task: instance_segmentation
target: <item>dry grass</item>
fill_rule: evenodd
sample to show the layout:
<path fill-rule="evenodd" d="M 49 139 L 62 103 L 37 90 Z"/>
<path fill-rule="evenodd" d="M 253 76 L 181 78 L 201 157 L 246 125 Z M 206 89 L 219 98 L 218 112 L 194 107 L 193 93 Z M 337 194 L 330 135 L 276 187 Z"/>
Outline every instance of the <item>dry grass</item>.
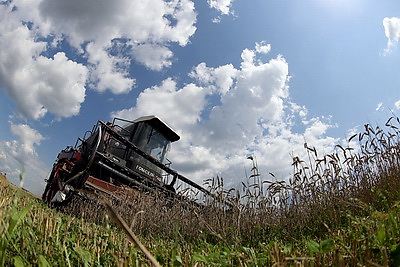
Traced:
<path fill-rule="evenodd" d="M 371 206 L 381 209 L 389 207 L 391 201 L 398 199 L 400 195 L 400 147 L 399 140 L 400 136 L 398 126 L 400 122 L 399 118 L 390 118 L 385 125 L 385 130 L 378 126 L 373 128 L 369 125 L 365 125 L 365 131 L 353 136 L 349 140 L 357 139 L 360 148 L 344 147 L 340 145 L 336 145 L 336 151 L 331 154 L 319 156 L 316 149 L 305 144 L 304 146 L 308 154 L 308 160 L 304 161 L 298 157 L 293 157 L 293 175 L 288 182 L 279 180 L 275 182 L 264 180 L 259 175 L 256 162 L 251 158 L 253 162 L 252 172 L 240 190 L 228 190 L 223 193 L 236 204 L 235 212 L 231 214 L 231 225 L 241 236 L 245 236 L 250 240 L 256 240 L 260 237 L 258 229 L 262 229 L 263 234 L 280 233 L 281 237 L 298 238 L 306 233 L 315 236 L 321 236 L 330 229 L 334 229 L 342 223 L 347 213 L 361 214 Z"/>

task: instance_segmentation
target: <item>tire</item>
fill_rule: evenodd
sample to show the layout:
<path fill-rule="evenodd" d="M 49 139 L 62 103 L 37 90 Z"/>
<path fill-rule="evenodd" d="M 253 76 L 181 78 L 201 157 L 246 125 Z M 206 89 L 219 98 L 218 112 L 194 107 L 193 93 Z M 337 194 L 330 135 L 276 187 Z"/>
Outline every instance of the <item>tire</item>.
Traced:
<path fill-rule="evenodd" d="M 47 182 L 44 192 L 42 196 L 42 200 L 49 206 L 54 206 L 67 204 L 71 199 L 75 191 L 68 185 L 64 184 L 67 179 L 66 172 L 61 169 L 59 163 L 54 166 L 52 171 Z"/>

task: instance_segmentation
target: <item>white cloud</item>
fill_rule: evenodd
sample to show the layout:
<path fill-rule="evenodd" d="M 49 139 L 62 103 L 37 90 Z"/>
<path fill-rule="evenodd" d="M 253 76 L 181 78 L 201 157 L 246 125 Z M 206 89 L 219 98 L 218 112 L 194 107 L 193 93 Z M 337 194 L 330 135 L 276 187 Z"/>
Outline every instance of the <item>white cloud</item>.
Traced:
<path fill-rule="evenodd" d="M 311 121 L 310 125 L 306 129 L 304 132 L 304 136 L 306 141 L 312 143 L 318 142 L 319 139 L 323 137 L 326 133 L 328 129 L 334 127 L 334 126 L 325 122 L 321 121 L 321 119 L 319 118 L 312 118 Z"/>
<path fill-rule="evenodd" d="M 173 161 L 173 167 L 184 174 L 200 183 L 204 179 L 220 175 L 232 184 L 244 179 L 244 168 L 251 165 L 245 156 L 251 153 L 256 155 L 261 171 L 274 173 L 282 179 L 290 174 L 291 153 L 304 155 L 304 141 L 326 152 L 331 151 L 338 140 L 327 136 L 327 131 L 334 126 L 326 118 L 315 118 L 307 119 L 307 109 L 290 101 L 288 86 L 289 77 L 288 64 L 283 56 L 279 55 L 264 63 L 258 56 L 270 52 L 270 45 L 262 42 L 255 45 L 255 49 L 244 49 L 242 53 L 242 62 L 239 69 L 230 64 L 212 68 L 201 62 L 189 75 L 195 81 L 180 88 L 172 78 L 165 80 L 161 85 L 146 89 L 140 94 L 134 107 L 113 113 L 112 115 L 134 120 L 138 116 L 153 114 L 158 115 L 179 132 L 181 140 L 173 145 L 170 157 Z M 292 129 L 295 124 L 303 122 L 304 131 L 296 133 Z M 208 117 L 202 114 L 208 112 Z"/>
<path fill-rule="evenodd" d="M 132 53 L 136 60 L 141 63 L 145 66 L 152 70 L 161 71 L 164 67 L 168 67 L 172 65 L 171 59 L 173 56 L 173 54 L 167 47 L 153 44 L 137 44 L 139 45 L 134 45 L 132 49 Z"/>
<path fill-rule="evenodd" d="M 207 67 L 205 63 L 201 63 L 193 69 L 189 76 L 198 80 L 202 84 L 210 87 L 214 91 L 224 94 L 228 92 L 234 84 L 234 80 L 237 76 L 238 70 L 235 69 L 233 65 L 230 64 L 221 66 L 214 68 Z"/>
<path fill-rule="evenodd" d="M 59 118 L 72 116 L 78 114 L 85 95 L 85 85 L 89 84 L 92 89 L 102 92 L 109 90 L 115 94 L 128 93 L 136 82 L 129 72 L 131 61 L 135 60 L 150 69 L 159 71 L 171 65 L 173 54 L 168 47 L 173 42 L 185 47 L 196 30 L 196 15 L 193 2 L 189 0 L 175 0 L 171 1 L 155 0 L 134 0 L 104 1 L 90 0 L 80 1 L 74 0 L 70 1 L 60 0 L 22 1 L 16 0 L 0 6 L 0 55 L 2 59 L 0 63 L 0 85 L 15 102 L 18 108 L 25 117 L 39 119 L 49 112 Z M 53 51 L 64 47 L 66 42 L 72 46 L 69 59 L 63 52 L 56 53 Z M 64 42 L 63 47 L 59 45 Z"/>
<path fill-rule="evenodd" d="M 262 133 L 263 129 L 258 126 L 260 121 L 276 121 L 280 118 L 283 108 L 282 98 L 287 97 L 287 87 L 286 82 L 288 78 L 288 66 L 284 59 L 280 57 L 270 60 L 270 62 L 261 64 L 254 64 L 252 58 L 256 55 L 255 51 L 246 49 L 242 54 L 243 61 L 237 77 L 235 87 L 229 91 L 229 93 L 221 96 L 221 105 L 213 108 L 210 114 L 210 121 L 201 127 L 208 132 L 208 141 L 218 146 L 222 142 L 226 144 L 226 147 L 222 147 L 223 150 L 230 150 L 230 147 L 245 146 L 248 142 L 252 142 L 254 138 Z"/>
<path fill-rule="evenodd" d="M 92 40 L 103 45 L 116 38 L 125 38 L 134 40 L 140 42 L 177 42 L 181 45 L 187 44 L 189 37 L 194 33 L 196 29 L 193 25 L 196 20 L 196 15 L 194 11 L 194 5 L 192 1 L 186 0 L 163 1 L 161 0 L 122 0 L 110 2 L 106 1 L 89 0 L 81 1 L 74 0 L 68 1 L 58 0 L 60 1 L 42 0 L 38 6 L 40 13 L 40 23 L 50 22 L 55 32 L 67 34 L 69 39 L 73 45 L 79 48 L 84 42 Z M 24 6 L 28 8 L 32 5 Z"/>
<path fill-rule="evenodd" d="M 269 53 L 271 49 L 271 45 L 264 42 L 257 42 L 255 48 L 256 52 L 260 53 L 264 53 L 265 54 Z"/>
<path fill-rule="evenodd" d="M 5 141 L 0 141 L 0 149 L 2 152 L 0 158 L 0 168 L 7 172 L 7 176 L 14 184 L 18 184 L 20 174 L 25 177 L 25 185 L 35 194 L 39 195 L 43 189 L 44 179 L 47 175 L 47 168 L 43 162 L 38 157 L 36 149 L 45 138 L 36 130 L 25 124 L 11 124 L 10 130 L 17 138 L 13 140 Z"/>
<path fill-rule="evenodd" d="M 94 43 L 88 44 L 86 49 L 89 54 L 88 62 L 96 66 L 92 68 L 91 75 L 92 86 L 96 91 L 103 92 L 109 90 L 115 94 L 120 94 L 129 92 L 132 88 L 135 83 L 135 79 L 129 78 L 128 73 L 125 69 L 124 66 L 128 65 L 129 62 L 127 62 L 122 58 L 109 55 L 105 49 Z M 122 66 L 119 69 L 118 66 Z"/>
<path fill-rule="evenodd" d="M 0 86 L 6 90 L 9 96 L 13 99 L 21 113 L 27 117 L 38 119 L 42 117 L 48 112 L 54 113 L 57 117 L 69 117 L 77 114 L 84 99 L 85 95 L 85 85 L 87 70 L 84 66 L 70 60 L 61 52 L 55 54 L 53 58 L 48 58 L 41 55 L 46 48 L 46 43 L 36 41 L 32 33 L 26 26 L 22 25 L 8 14 L 0 22 L 0 56 L 2 59 L 0 62 Z"/>
<path fill-rule="evenodd" d="M 161 70 L 164 66 L 169 66 L 172 53 L 166 46 L 168 43 L 175 42 L 182 46 L 186 45 L 189 41 L 189 37 L 195 33 L 196 15 L 193 2 L 188 0 L 165 1 L 161 0 L 142 0 L 98 1 L 94 0 L 78 1 L 55 1 L 43 0 L 39 6 L 41 17 L 40 24 L 45 20 L 50 22 L 52 26 L 52 32 L 59 34 L 65 34 L 68 41 L 76 48 L 82 50 L 85 43 L 90 41 L 93 45 L 86 50 L 90 62 L 95 65 L 95 80 L 99 80 L 99 85 L 93 88 L 103 91 L 109 89 L 115 93 L 129 92 L 135 80 L 127 78 L 126 72 L 127 68 L 116 68 L 116 62 L 126 59 L 121 54 L 113 55 L 108 51 L 113 47 L 112 40 L 122 39 L 141 44 L 141 46 L 136 45 L 124 47 L 133 54 L 137 61 L 154 70 Z M 122 87 L 113 86 L 111 80 L 122 82 Z M 152 55 L 148 53 L 150 47 L 157 48 L 156 54 Z M 161 58 L 162 62 L 155 62 Z"/>
<path fill-rule="evenodd" d="M 227 15 L 231 13 L 231 10 L 230 10 L 233 0 L 207 0 L 207 2 L 211 8 L 217 9 L 220 12 L 224 15 Z"/>
<path fill-rule="evenodd" d="M 383 25 L 385 30 L 385 34 L 388 39 L 387 47 L 385 51 L 387 53 L 391 52 L 398 43 L 400 38 L 400 18 L 394 17 L 390 18 L 386 17 L 383 20 Z"/>
<path fill-rule="evenodd" d="M 176 82 L 169 78 L 164 80 L 161 85 L 146 89 L 140 94 L 137 100 L 137 105 L 134 107 L 113 113 L 112 116 L 134 120 L 136 117 L 152 114 L 160 116 L 165 121 L 172 124 L 176 130 L 183 130 L 193 125 L 200 120 L 200 113 L 205 104 L 205 98 L 207 91 L 203 88 L 190 83 L 182 88 L 177 88 Z"/>
<path fill-rule="evenodd" d="M 16 158 L 22 162 L 24 162 L 30 157 L 36 157 L 37 155 L 35 150 L 35 146 L 40 145 L 40 142 L 45 139 L 41 134 L 34 129 L 30 128 L 27 124 L 11 124 L 11 132 L 19 138 L 19 141 L 15 140 L 11 142 L 8 142 L 8 146 L 9 150 L 8 151 Z"/>

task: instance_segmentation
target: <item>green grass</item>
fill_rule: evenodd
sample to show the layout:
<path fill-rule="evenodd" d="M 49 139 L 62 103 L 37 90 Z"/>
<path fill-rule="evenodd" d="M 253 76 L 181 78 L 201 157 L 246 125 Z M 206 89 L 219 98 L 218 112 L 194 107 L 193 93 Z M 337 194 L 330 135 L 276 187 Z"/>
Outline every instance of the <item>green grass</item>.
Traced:
<path fill-rule="evenodd" d="M 0 229 L 1 233 L 0 262 L 1 266 L 15 265 L 20 266 L 32 265 L 47 266 L 115 266 L 150 265 L 149 261 L 140 250 L 132 245 L 124 233 L 111 222 L 100 225 L 88 222 L 86 220 L 70 216 L 58 212 L 45 206 L 42 202 L 21 190 L 3 181 L 1 185 L 0 192 L 4 197 L 1 202 L 0 215 L 2 219 Z M 249 262 L 253 256 L 246 249 L 240 252 L 233 249 L 205 242 L 199 242 L 191 244 L 169 240 L 159 237 L 146 239 L 142 241 L 162 265 L 182 266 L 187 265 L 193 265 L 197 262 L 228 264 L 235 262 Z"/>
<path fill-rule="evenodd" d="M 131 226 L 133 233 L 162 266 L 366 266 L 400 266 L 400 136 L 398 128 L 393 122 L 400 122 L 399 118 L 390 118 L 387 123 L 385 132 L 379 127 L 365 126 L 365 131 L 352 137 L 349 141 L 357 140 L 358 148 L 337 146 L 337 151 L 328 155 L 318 155 L 316 149 L 305 144 L 309 159 L 305 161 L 293 156 L 293 177 L 288 181 L 269 181 L 260 176 L 256 162 L 252 157 L 253 168 L 240 189 L 225 189 L 223 179 L 218 178 L 205 182 L 210 190 L 234 203 L 234 209 L 225 209 L 213 203 L 206 209 L 184 207 L 180 205 L 173 205 L 166 208 L 162 200 L 147 198 L 133 207 L 112 208 Z M 105 215 L 105 208 L 101 205 L 91 203 L 78 207 L 79 212 L 59 212 L 44 205 L 41 200 L 10 184 L 1 176 L 0 193 L 2 197 L 0 204 L 0 266 L 151 266 L 150 260 L 137 246 L 133 244 L 114 218 Z"/>
<path fill-rule="evenodd" d="M 334 264 L 338 266 L 351 266 L 372 264 L 386 266 L 390 263 L 394 266 L 400 265 L 400 202 L 395 202 L 383 212 L 367 206 L 363 207 L 365 216 L 355 216 L 350 213 L 346 214 L 346 226 L 335 231 L 329 230 L 324 239 L 313 239 L 304 235 L 304 239 L 289 241 L 260 239 L 252 246 L 241 246 L 237 244 L 228 244 L 222 241 L 210 242 L 206 235 L 196 241 L 188 242 L 181 240 L 164 239 L 160 237 L 148 238 L 141 240 L 162 266 L 226 266 L 263 266 L 275 264 L 290 265 L 299 264 L 319 266 L 330 266 Z M 20 193 L 14 194 L 17 189 L 2 185 L 1 194 L 8 197 L 2 199 L 0 213 L 2 219 L 1 232 L 0 262 L 2 266 L 14 265 L 19 266 L 35 265 L 44 266 L 150 266 L 149 262 L 141 251 L 130 243 L 124 233 L 113 224 L 98 225 L 75 217 L 71 217 L 48 208 L 41 203 L 41 201 Z"/>

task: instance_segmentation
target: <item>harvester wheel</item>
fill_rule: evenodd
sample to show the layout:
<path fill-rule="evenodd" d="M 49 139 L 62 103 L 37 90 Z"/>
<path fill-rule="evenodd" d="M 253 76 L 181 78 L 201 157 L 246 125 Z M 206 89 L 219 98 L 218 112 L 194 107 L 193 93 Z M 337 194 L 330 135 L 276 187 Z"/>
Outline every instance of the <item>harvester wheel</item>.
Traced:
<path fill-rule="evenodd" d="M 54 196 L 56 192 L 56 184 L 53 182 L 57 179 L 54 178 L 54 169 L 53 169 L 47 181 L 47 183 L 44 191 L 42 195 L 42 200 L 47 204 L 49 203 L 49 199 L 50 201 Z"/>
<path fill-rule="evenodd" d="M 55 206 L 63 204 L 67 204 L 71 199 L 74 193 L 71 187 L 67 184 L 65 184 L 65 175 L 62 169 L 55 165 L 50 175 L 42 197 L 43 201 L 50 206 Z"/>
<path fill-rule="evenodd" d="M 57 163 L 53 167 L 52 171 L 47 182 L 42 198 L 44 202 L 51 206 L 58 206 L 68 204 L 71 200 L 75 192 L 74 188 L 81 188 L 85 183 L 88 177 L 88 170 L 92 164 L 95 158 L 97 150 L 100 144 L 102 135 L 100 126 L 98 134 L 94 142 L 89 146 L 90 156 L 87 160 L 79 160 L 75 161 L 74 158 L 65 158 L 59 159 Z M 86 148 L 84 152 L 86 155 Z"/>

